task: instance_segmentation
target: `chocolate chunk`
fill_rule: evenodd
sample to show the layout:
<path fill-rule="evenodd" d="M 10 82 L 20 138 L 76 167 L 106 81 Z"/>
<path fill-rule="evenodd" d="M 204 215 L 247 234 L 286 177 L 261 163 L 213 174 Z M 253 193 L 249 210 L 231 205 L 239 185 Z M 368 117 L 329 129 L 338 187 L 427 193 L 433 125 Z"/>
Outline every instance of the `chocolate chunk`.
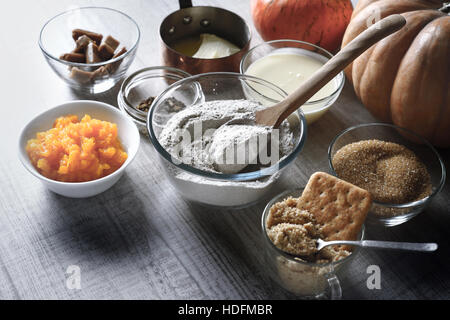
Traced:
<path fill-rule="evenodd" d="M 116 58 L 127 52 L 127 49 L 124 47 L 122 47 L 122 49 L 116 53 L 113 57 L 114 58 Z"/>
<path fill-rule="evenodd" d="M 97 46 L 95 43 L 91 42 L 90 42 L 86 48 L 86 52 L 85 56 L 86 60 L 86 63 L 90 64 L 93 63 L 101 62 L 102 60 L 99 55 L 99 51 Z"/>
<path fill-rule="evenodd" d="M 91 39 L 98 45 L 100 45 L 101 41 L 102 41 L 103 35 L 98 33 L 93 32 L 81 29 L 74 29 L 72 32 L 72 36 L 75 41 L 83 35 L 85 35 L 89 37 Z"/>
<path fill-rule="evenodd" d="M 120 43 L 119 41 L 112 37 L 113 36 L 108 35 L 104 41 L 105 44 L 112 48 L 113 52 L 117 49 Z"/>
<path fill-rule="evenodd" d="M 76 67 L 71 68 L 71 72 L 70 77 L 82 84 L 84 84 L 90 82 L 93 75 L 93 72 L 85 71 L 80 69 Z"/>
<path fill-rule="evenodd" d="M 114 73 L 119 67 L 122 62 L 122 59 L 112 63 L 106 65 L 107 71 L 110 73 Z M 123 48 L 117 52 L 112 58 L 113 59 L 114 59 L 122 55 L 127 52 L 127 49 L 125 47 L 121 47 Z"/>
<path fill-rule="evenodd" d="M 76 48 L 72 51 L 75 53 L 84 53 L 86 48 L 90 42 L 94 42 L 92 39 L 85 35 L 81 35 L 76 41 Z"/>
<path fill-rule="evenodd" d="M 62 60 L 78 63 L 85 63 L 85 55 L 82 53 L 66 53 L 60 56 L 61 61 Z"/>
<path fill-rule="evenodd" d="M 100 45 L 98 49 L 99 53 L 99 55 L 102 59 L 104 61 L 110 60 L 114 55 L 114 51 L 108 44 L 104 43 Z"/>
<path fill-rule="evenodd" d="M 102 66 L 98 68 L 93 72 L 92 71 L 92 75 L 91 79 L 94 80 L 108 76 L 109 74 L 106 67 L 104 66 Z"/>

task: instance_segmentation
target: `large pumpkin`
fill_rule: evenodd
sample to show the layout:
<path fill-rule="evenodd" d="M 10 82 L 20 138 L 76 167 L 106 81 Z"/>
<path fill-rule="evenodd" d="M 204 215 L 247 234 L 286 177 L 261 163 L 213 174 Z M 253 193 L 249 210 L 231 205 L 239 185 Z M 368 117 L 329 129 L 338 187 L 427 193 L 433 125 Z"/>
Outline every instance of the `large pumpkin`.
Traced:
<path fill-rule="evenodd" d="M 350 0 L 251 0 L 251 6 L 252 16 L 255 27 L 261 36 L 266 41 L 280 39 L 292 39 L 306 41 L 317 45 L 333 52 L 340 47 L 341 41 L 346 28 L 350 20 L 353 8 Z"/>
<path fill-rule="evenodd" d="M 346 70 L 346 75 L 353 84 L 356 93 L 368 110 L 376 117 L 385 122 L 392 122 L 397 125 L 408 128 L 423 136 L 436 146 L 443 147 L 450 147 L 450 17 L 446 12 L 448 8 L 437 10 L 443 6 L 442 1 L 424 0 L 360 0 L 355 8 L 351 21 L 345 33 L 342 44 L 343 47 L 365 29 L 376 18 L 383 18 L 389 15 L 399 13 L 405 17 L 407 22 L 404 28 L 373 46 L 350 65 Z"/>

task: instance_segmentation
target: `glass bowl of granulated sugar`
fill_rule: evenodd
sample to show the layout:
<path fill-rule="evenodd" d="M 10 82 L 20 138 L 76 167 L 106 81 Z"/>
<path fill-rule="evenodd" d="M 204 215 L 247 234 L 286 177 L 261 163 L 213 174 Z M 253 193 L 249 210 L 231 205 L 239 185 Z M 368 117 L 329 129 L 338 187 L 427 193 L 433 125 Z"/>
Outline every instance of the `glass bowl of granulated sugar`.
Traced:
<path fill-rule="evenodd" d="M 391 124 L 381 123 L 370 123 L 351 127 L 338 134 L 331 143 L 328 150 L 328 157 L 331 173 L 370 192 L 373 198 L 373 203 L 367 219 L 367 223 L 377 223 L 386 226 L 394 226 L 406 222 L 424 210 L 443 187 L 446 179 L 446 171 L 443 161 L 434 147 L 423 138 L 409 130 Z"/>
<path fill-rule="evenodd" d="M 255 124 L 254 115 L 255 111 L 272 105 L 285 98 L 288 94 L 278 87 L 260 78 L 236 73 L 209 73 L 190 77 L 179 81 L 169 87 L 156 98 L 147 118 L 147 130 L 169 180 L 182 197 L 198 203 L 220 207 L 243 207 L 251 205 L 265 198 L 279 178 L 294 161 L 302 149 L 306 138 L 306 120 L 300 108 L 276 129 Z M 262 87 L 271 92 L 270 97 L 260 94 Z M 172 108 L 174 100 L 181 108 Z"/>

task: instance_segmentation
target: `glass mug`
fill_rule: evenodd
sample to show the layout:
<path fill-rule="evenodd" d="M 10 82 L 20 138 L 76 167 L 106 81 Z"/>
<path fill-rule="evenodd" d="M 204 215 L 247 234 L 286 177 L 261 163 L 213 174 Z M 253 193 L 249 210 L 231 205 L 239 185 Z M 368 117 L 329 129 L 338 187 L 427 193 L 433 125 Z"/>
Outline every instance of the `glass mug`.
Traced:
<path fill-rule="evenodd" d="M 353 248 L 352 254 L 338 261 L 322 264 L 306 262 L 290 254 L 283 251 L 274 245 L 267 235 L 266 226 L 266 221 L 272 205 L 291 196 L 295 198 L 301 196 L 303 189 L 289 190 L 277 196 L 268 203 L 264 210 L 262 217 L 262 228 L 264 240 L 264 246 L 265 264 L 267 275 L 284 289 L 300 298 L 307 299 L 341 299 L 342 295 L 342 290 L 336 271 L 344 271 L 349 266 L 350 262 L 359 252 L 359 248 Z M 364 236 L 364 225 L 357 239 L 362 240 Z"/>

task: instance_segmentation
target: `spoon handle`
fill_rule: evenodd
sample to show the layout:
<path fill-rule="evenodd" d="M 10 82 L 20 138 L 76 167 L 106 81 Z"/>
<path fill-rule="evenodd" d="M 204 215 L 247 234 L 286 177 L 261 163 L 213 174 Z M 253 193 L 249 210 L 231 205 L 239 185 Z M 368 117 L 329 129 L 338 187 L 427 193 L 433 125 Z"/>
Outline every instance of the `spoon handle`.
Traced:
<path fill-rule="evenodd" d="M 335 242 L 339 244 L 353 245 L 363 247 L 378 248 L 399 250 L 416 251 L 424 251 L 429 252 L 437 250 L 438 246 L 436 243 L 420 243 L 398 242 L 383 241 L 367 240 L 361 241 L 331 241 L 327 242 L 327 245 Z"/>
<path fill-rule="evenodd" d="M 437 250 L 438 246 L 436 243 L 420 243 L 398 242 L 380 241 L 368 240 L 362 240 L 362 247 L 372 247 L 377 248 L 394 249 L 398 250 L 421 251 L 433 251 Z"/>
<path fill-rule="evenodd" d="M 355 59 L 359 56 L 375 43 L 403 27 L 406 22 L 405 18 L 397 13 L 384 18 L 361 33 L 349 43 L 337 54 L 318 70 L 295 91 L 288 96 L 283 102 L 282 108 L 278 103 L 280 115 L 274 126 L 277 127 L 293 112 L 305 103 L 318 91 Z"/>

